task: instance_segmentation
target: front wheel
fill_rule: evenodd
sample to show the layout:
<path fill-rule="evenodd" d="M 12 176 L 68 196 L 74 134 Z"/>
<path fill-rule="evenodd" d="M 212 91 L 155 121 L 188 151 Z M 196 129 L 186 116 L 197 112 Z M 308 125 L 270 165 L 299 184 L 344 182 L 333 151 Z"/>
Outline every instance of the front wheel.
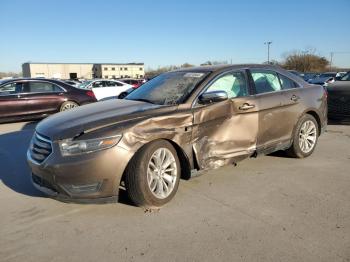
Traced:
<path fill-rule="evenodd" d="M 158 140 L 145 146 L 138 151 L 127 167 L 125 179 L 125 184 L 128 196 L 137 206 L 150 207 L 161 207 L 170 201 L 176 193 L 178 188 L 181 172 L 179 160 L 175 149 L 168 141 L 162 140 Z"/>
<path fill-rule="evenodd" d="M 298 158 L 303 158 L 307 157 L 312 154 L 316 146 L 318 139 L 319 130 L 318 129 L 318 125 L 316 120 L 312 115 L 306 114 L 300 118 L 293 135 L 293 143 L 291 147 L 286 151 L 290 156 Z"/>

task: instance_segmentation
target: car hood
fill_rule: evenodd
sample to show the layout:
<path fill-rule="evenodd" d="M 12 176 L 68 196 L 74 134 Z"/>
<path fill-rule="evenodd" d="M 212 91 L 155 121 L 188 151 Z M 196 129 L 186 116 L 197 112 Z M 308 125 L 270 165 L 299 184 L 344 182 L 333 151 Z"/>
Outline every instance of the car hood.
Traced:
<path fill-rule="evenodd" d="M 108 101 L 94 103 L 75 108 L 68 111 L 57 113 L 43 120 L 37 125 L 36 130 L 39 134 L 46 136 L 52 140 L 52 141 L 74 137 L 89 129 L 98 129 L 107 125 L 114 124 L 123 121 L 130 120 L 141 117 L 149 117 L 157 114 L 157 111 L 163 111 L 164 107 L 170 110 L 175 110 L 174 106 L 166 106 L 137 101 L 113 99 Z"/>

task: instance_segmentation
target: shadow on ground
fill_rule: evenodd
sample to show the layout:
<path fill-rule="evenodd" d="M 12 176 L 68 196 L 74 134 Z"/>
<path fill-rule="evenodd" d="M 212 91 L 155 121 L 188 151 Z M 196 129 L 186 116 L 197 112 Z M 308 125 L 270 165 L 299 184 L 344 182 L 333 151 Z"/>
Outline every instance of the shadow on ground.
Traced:
<path fill-rule="evenodd" d="M 47 197 L 38 190 L 32 185 L 30 173 L 30 169 L 27 163 L 26 156 L 28 147 L 36 126 L 37 122 L 31 122 L 26 124 L 18 131 L 16 131 L 0 134 L 0 180 L 5 186 L 18 193 L 34 197 Z M 118 202 L 122 204 L 133 206 L 134 205 L 129 199 L 125 190 L 119 189 Z"/>
<path fill-rule="evenodd" d="M 328 125 L 350 125 L 350 119 L 346 118 L 342 119 L 328 119 Z"/>
<path fill-rule="evenodd" d="M 14 191 L 23 194 L 35 197 L 43 197 L 42 193 L 35 189 L 31 182 L 30 171 L 26 161 L 26 153 L 32 136 L 36 125 L 35 121 L 34 123 L 28 123 L 23 126 L 21 130 L 7 133 L 3 134 L 0 134 L 0 180 L 8 187 Z"/>

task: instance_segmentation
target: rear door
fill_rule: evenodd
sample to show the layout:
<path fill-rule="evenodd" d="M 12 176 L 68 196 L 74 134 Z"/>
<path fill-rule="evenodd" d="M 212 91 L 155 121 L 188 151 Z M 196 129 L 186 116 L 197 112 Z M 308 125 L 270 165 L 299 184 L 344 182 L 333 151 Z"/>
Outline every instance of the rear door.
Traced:
<path fill-rule="evenodd" d="M 21 116 L 25 114 L 26 108 L 25 109 L 26 104 L 26 100 L 22 95 L 25 83 L 21 81 L 13 81 L 15 82 L 6 83 L 0 86 L 0 118 L 12 118 Z"/>
<path fill-rule="evenodd" d="M 251 155 L 255 150 L 258 131 L 258 109 L 256 106 L 256 98 L 250 95 L 248 89 L 247 75 L 245 71 L 229 71 L 217 77 L 205 88 L 204 92 L 217 91 L 215 90 L 224 91 L 228 94 L 229 99 L 224 101 L 207 105 L 200 105 L 197 101 L 193 108 L 194 119 L 193 132 L 193 138 L 194 142 L 193 147 L 197 161 L 201 169 L 210 169 L 215 168 L 241 160 Z"/>
<path fill-rule="evenodd" d="M 110 97 L 108 88 L 107 90 L 106 87 L 106 81 L 100 80 L 98 81 L 94 81 L 91 85 L 92 89 L 97 100 L 100 100 L 106 97 Z"/>
<path fill-rule="evenodd" d="M 259 129 L 257 141 L 257 149 L 258 153 L 268 153 L 284 147 L 289 142 L 290 136 L 291 128 L 294 123 L 294 119 L 289 119 L 291 110 L 288 103 L 286 101 L 287 94 L 282 94 L 282 86 L 277 72 L 271 70 L 259 69 L 251 69 L 250 72 L 254 85 L 259 111 L 259 119 L 258 121 Z"/>
<path fill-rule="evenodd" d="M 64 96 L 65 90 L 57 85 L 53 83 L 45 81 L 28 81 L 27 87 L 25 91 L 27 92 L 23 95 L 27 102 L 26 106 L 28 114 L 48 114 L 53 113 L 58 111 L 61 105 L 65 100 Z"/>
<path fill-rule="evenodd" d="M 106 85 L 109 89 L 110 87 L 109 92 L 110 96 L 118 96 L 121 92 L 125 91 L 130 88 L 129 87 L 127 84 L 124 84 L 120 82 L 116 81 L 106 81 Z"/>
<path fill-rule="evenodd" d="M 303 100 L 302 89 L 298 84 L 288 77 L 282 74 L 278 73 L 282 89 L 281 93 L 282 97 L 282 106 L 283 112 L 282 110 L 284 120 L 285 132 L 281 140 L 290 140 L 292 136 L 295 126 L 304 110 L 303 107 Z"/>

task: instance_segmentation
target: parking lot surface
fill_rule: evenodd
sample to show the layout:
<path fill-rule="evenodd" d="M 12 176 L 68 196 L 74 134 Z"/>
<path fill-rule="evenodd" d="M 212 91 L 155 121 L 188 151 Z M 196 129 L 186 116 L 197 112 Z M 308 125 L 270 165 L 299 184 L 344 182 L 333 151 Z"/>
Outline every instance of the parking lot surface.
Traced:
<path fill-rule="evenodd" d="M 147 212 L 124 201 L 120 203 L 100 205 L 67 204 L 46 197 L 34 189 L 31 184 L 25 155 L 35 124 L 30 123 L 0 124 L 0 261 L 219 261 L 350 261 L 350 125 L 329 125 L 327 133 L 321 136 L 315 152 L 310 158 L 299 160 L 285 157 L 279 154 L 251 159 L 239 163 L 237 167 L 230 166 L 208 172 L 201 176 L 188 181 L 181 181 L 178 193 L 170 203 L 159 211 Z"/>

